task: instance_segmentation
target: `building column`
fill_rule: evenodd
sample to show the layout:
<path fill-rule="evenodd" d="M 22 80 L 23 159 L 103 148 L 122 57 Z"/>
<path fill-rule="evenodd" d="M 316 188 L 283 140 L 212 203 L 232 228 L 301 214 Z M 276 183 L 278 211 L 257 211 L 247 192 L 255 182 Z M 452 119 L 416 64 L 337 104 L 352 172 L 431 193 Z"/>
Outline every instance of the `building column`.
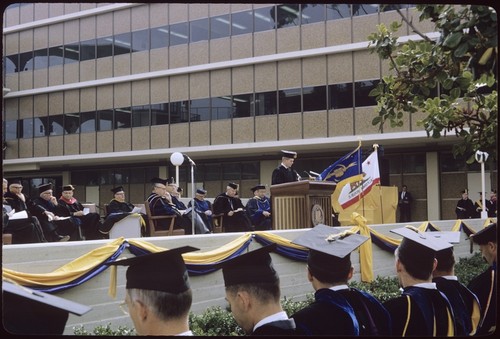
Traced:
<path fill-rule="evenodd" d="M 437 152 L 426 152 L 426 174 L 427 196 L 427 209 L 428 213 L 427 220 L 439 220 L 441 213 L 440 188 L 440 181 L 439 160 Z"/>

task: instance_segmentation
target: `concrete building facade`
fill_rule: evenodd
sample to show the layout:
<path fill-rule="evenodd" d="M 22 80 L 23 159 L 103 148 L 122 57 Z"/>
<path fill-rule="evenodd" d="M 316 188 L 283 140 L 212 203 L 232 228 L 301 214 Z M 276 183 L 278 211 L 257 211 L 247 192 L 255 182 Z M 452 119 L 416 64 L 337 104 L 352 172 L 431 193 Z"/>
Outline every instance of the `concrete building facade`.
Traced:
<path fill-rule="evenodd" d="M 189 197 L 192 193 L 191 169 L 194 173 L 196 187 L 204 186 L 211 198 L 222 192 L 229 181 L 239 183 L 242 198 L 251 197 L 250 188 L 259 183 L 270 185 L 272 170 L 280 164 L 280 149 L 298 151 L 295 169 L 302 175 L 306 171 L 319 172 L 357 146 L 361 139 L 364 156 L 370 155 L 374 142 L 382 146 L 379 158 L 383 185 L 408 186 L 415 199 L 412 214 L 414 220 L 453 219 L 455 205 L 462 189 L 468 188 L 474 201 L 481 186 L 479 167 L 454 159 L 450 151 L 456 137 L 429 138 L 417 122 L 423 115 L 419 113 L 407 117 L 403 127 L 380 130 L 371 123 L 375 115 L 375 100 L 367 95 L 389 69 L 368 47 L 367 35 L 376 31 L 376 24 L 400 21 L 397 7 L 423 32 L 435 36 L 431 22 L 419 22 L 415 7 L 407 5 L 382 6 L 371 4 L 302 4 L 111 3 L 22 3 L 9 5 L 3 12 L 3 165 L 5 178 L 22 177 L 26 193 L 36 195 L 36 185 L 50 181 L 59 186 L 70 183 L 76 187 L 75 196 L 81 201 L 94 202 L 101 206 L 113 198 L 109 188 L 122 185 L 131 203 L 142 203 L 150 191 L 149 178 L 174 176 L 177 170 L 168 160 L 173 151 L 187 154 L 197 163 L 193 169 L 186 161 L 180 168 L 180 183 Z M 496 187 L 496 171 L 488 168 L 487 188 Z M 403 22 L 404 38 L 417 38 Z"/>

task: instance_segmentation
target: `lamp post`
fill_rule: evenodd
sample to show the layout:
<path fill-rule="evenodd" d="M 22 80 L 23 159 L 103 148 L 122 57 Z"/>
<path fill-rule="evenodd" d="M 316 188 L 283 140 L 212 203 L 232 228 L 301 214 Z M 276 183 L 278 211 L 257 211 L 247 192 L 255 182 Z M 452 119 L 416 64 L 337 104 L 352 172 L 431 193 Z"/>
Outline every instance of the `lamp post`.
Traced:
<path fill-rule="evenodd" d="M 481 181 L 482 191 L 482 205 L 481 218 L 485 220 L 488 216 L 485 206 L 486 201 L 485 194 L 485 163 L 487 160 L 489 155 L 487 152 L 483 152 L 478 150 L 475 154 L 475 158 L 477 162 L 481 164 Z"/>
<path fill-rule="evenodd" d="M 178 186 L 179 182 L 179 167 L 184 161 L 184 157 L 182 153 L 178 152 L 174 152 L 170 157 L 170 160 L 172 164 L 176 167 L 176 183 Z"/>

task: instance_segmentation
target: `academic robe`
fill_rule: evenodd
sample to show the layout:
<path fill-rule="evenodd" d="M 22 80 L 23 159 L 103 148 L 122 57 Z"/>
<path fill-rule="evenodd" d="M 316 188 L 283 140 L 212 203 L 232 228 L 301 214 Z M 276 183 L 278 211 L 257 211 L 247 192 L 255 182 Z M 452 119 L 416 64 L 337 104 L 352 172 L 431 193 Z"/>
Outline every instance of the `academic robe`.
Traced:
<path fill-rule="evenodd" d="M 472 280 L 468 285 L 468 288 L 478 297 L 481 308 L 482 319 L 477 332 L 476 335 L 482 335 L 491 334 L 496 327 L 497 317 L 496 306 L 497 308 L 497 286 L 496 265 L 496 261 L 492 266 Z"/>

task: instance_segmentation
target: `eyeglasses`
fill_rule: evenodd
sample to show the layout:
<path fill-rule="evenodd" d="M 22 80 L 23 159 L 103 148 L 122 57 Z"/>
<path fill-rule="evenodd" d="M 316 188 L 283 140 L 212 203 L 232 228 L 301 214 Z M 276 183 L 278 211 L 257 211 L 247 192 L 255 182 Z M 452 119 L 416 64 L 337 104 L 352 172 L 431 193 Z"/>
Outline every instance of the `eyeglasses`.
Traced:
<path fill-rule="evenodd" d="M 155 187 L 155 188 L 164 189 L 166 189 L 166 187 L 156 186 Z"/>
<path fill-rule="evenodd" d="M 129 310 L 128 305 L 126 301 L 123 301 L 123 302 L 119 304 L 119 306 L 121 310 L 125 315 L 129 315 Z"/>
<path fill-rule="evenodd" d="M 22 186 L 11 186 L 11 188 L 16 189 L 21 189 L 24 187 Z"/>

